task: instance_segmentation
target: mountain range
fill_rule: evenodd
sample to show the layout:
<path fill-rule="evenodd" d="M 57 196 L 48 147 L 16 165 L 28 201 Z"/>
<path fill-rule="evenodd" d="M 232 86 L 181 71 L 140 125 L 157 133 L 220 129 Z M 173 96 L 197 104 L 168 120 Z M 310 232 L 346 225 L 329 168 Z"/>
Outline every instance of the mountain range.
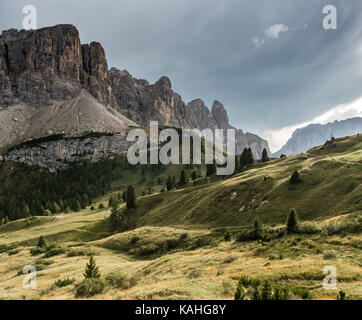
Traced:
<path fill-rule="evenodd" d="M 359 117 L 349 119 L 340 121 L 336 121 L 325 124 L 311 124 L 305 127 L 298 129 L 293 132 L 292 136 L 283 147 L 272 155 L 274 157 L 279 157 L 283 154 L 288 156 L 305 151 L 313 147 L 318 146 L 323 144 L 332 137 L 337 138 L 354 135 L 362 133 L 362 118 Z"/>
<path fill-rule="evenodd" d="M 100 43 L 81 44 L 78 31 L 73 25 L 58 25 L 30 31 L 12 29 L 3 31 L 0 40 L 0 153 L 5 153 L 10 147 L 28 140 L 59 134 L 70 137 L 78 136 L 91 132 L 117 133 L 126 131 L 132 126 L 147 126 L 151 120 L 158 120 L 160 125 L 182 128 L 215 129 L 232 129 L 225 107 L 218 101 L 214 102 L 210 111 L 201 99 L 194 100 L 187 104 L 183 102 L 182 97 L 173 91 L 170 79 L 164 76 L 152 85 L 147 80 L 136 79 L 127 71 L 108 67 L 105 51 Z M 255 135 L 238 129 L 236 133 L 237 153 L 241 153 L 245 147 L 250 147 L 256 158 L 260 158 L 264 147 L 269 151 L 268 142 Z"/>

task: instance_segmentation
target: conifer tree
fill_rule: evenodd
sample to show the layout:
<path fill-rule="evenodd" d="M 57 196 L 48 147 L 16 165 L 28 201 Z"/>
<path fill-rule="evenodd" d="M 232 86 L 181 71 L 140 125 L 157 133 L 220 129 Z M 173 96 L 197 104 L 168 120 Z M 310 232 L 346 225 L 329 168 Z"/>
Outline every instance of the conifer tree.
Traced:
<path fill-rule="evenodd" d="M 262 162 L 264 162 L 264 163 L 269 161 L 269 158 L 266 148 L 264 148 L 262 154 Z"/>
<path fill-rule="evenodd" d="M 179 185 L 182 186 L 186 185 L 187 182 L 186 173 L 185 169 L 182 169 L 180 177 Z"/>
<path fill-rule="evenodd" d="M 294 172 L 291 177 L 290 179 L 290 183 L 294 184 L 298 184 L 297 183 L 301 182 L 301 180 L 300 175 L 298 171 L 294 171 Z"/>
<path fill-rule="evenodd" d="M 166 186 L 168 191 L 172 190 L 173 186 L 172 183 L 172 179 L 170 175 L 167 180 Z"/>
<path fill-rule="evenodd" d="M 41 237 L 39 238 L 37 247 L 42 248 L 46 248 L 47 246 L 47 244 L 43 236 L 39 236 Z"/>
<path fill-rule="evenodd" d="M 292 208 L 287 220 L 287 232 L 288 234 L 297 233 L 299 230 L 299 221 L 298 214 L 295 208 Z"/>
<path fill-rule="evenodd" d="M 216 172 L 216 164 L 214 160 L 213 164 L 207 164 L 206 167 L 207 171 L 206 172 L 206 176 L 210 176 L 215 174 Z"/>
<path fill-rule="evenodd" d="M 262 222 L 257 216 L 254 222 L 254 235 L 255 239 L 260 239 L 262 236 Z"/>
<path fill-rule="evenodd" d="M 89 260 L 89 263 L 87 263 L 84 274 L 83 274 L 86 279 L 96 278 L 100 278 L 100 273 L 96 264 L 95 260 L 92 254 Z"/>
<path fill-rule="evenodd" d="M 197 175 L 196 171 L 193 171 L 192 174 L 192 179 L 193 181 L 197 179 Z"/>
<path fill-rule="evenodd" d="M 136 208 L 136 199 L 134 187 L 130 185 L 127 189 L 127 201 L 126 205 L 127 209 L 132 209 Z"/>

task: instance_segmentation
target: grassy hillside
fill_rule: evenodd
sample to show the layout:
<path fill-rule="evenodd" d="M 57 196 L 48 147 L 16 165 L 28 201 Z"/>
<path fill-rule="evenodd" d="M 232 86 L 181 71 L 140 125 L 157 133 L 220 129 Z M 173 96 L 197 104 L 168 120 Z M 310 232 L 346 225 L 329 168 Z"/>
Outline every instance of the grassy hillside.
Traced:
<path fill-rule="evenodd" d="M 127 211 L 122 203 L 121 208 L 130 219 L 132 229 L 122 233 L 112 233 L 109 220 L 110 208 L 90 210 L 90 206 L 76 213 L 62 213 L 47 217 L 34 217 L 14 221 L 0 227 L 0 299 L 74 299 L 77 286 L 83 281 L 83 272 L 90 255 L 94 254 L 105 286 L 103 292 L 93 297 L 99 299 L 233 299 L 236 286 L 240 278 L 264 281 L 268 280 L 272 285 L 289 287 L 291 299 L 313 298 L 320 299 L 335 299 L 339 290 L 344 290 L 351 299 L 362 299 L 362 135 L 337 140 L 326 145 L 308 151 L 308 159 L 300 160 L 298 155 L 289 158 L 277 159 L 264 164 L 256 164 L 228 178 L 212 177 L 199 179 L 183 188 L 167 192 L 158 192 L 165 186 L 153 182 L 160 176 L 164 181 L 169 174 L 178 175 L 181 167 L 170 167 L 156 175 L 139 167 L 136 172 L 124 171 L 121 179 L 113 180 L 110 192 L 97 199 L 94 204 L 107 203 L 110 196 L 122 191 L 128 183 L 134 184 L 138 192 L 137 209 Z M 21 271 L 25 265 L 34 265 L 37 269 L 37 290 L 26 290 L 21 286 L 24 276 Z M 325 290 L 322 285 L 324 266 L 333 266 L 337 268 L 338 290 Z M 287 215 L 294 206 L 301 217 L 300 233 L 288 234 L 284 232 Z M 263 230 L 264 236 L 258 240 L 248 240 L 242 236 L 252 228 L 256 217 L 260 217 L 264 224 Z M 46 251 L 33 255 L 38 239 L 42 234 L 50 246 Z M 298 184 L 290 184 L 289 179 L 294 170 L 299 170 L 302 181 Z M 63 287 L 56 285 L 54 281 L 74 278 L 74 282 Z M 252 296 L 252 290 L 246 283 L 245 288 L 248 298 Z M 146 184 L 153 184 L 151 195 Z"/>

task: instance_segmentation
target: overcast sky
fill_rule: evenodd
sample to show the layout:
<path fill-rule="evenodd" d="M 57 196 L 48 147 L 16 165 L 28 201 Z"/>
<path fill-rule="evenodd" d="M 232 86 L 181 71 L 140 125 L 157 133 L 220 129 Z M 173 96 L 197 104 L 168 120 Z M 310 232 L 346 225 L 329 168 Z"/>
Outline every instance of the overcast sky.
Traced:
<path fill-rule="evenodd" d="M 362 1 L 340 0 L 112 0 L 64 0 L 60 1 L 42 0 L 0 0 L 0 29 L 22 28 L 23 6 L 31 3 L 36 6 L 38 13 L 38 28 L 63 23 L 73 23 L 78 29 L 83 43 L 99 40 L 105 48 L 109 66 L 127 70 L 136 77 L 154 82 L 163 75 L 170 77 L 175 91 L 181 94 L 186 103 L 196 98 L 202 98 L 210 108 L 214 99 L 221 101 L 228 110 L 231 123 L 235 126 L 267 138 L 273 150 L 279 148 L 291 134 L 295 127 L 317 121 L 340 119 L 357 115 L 362 116 L 360 107 L 362 92 Z M 338 20 L 337 30 L 324 30 L 322 24 L 324 16 L 322 9 L 327 3 L 337 6 Z"/>

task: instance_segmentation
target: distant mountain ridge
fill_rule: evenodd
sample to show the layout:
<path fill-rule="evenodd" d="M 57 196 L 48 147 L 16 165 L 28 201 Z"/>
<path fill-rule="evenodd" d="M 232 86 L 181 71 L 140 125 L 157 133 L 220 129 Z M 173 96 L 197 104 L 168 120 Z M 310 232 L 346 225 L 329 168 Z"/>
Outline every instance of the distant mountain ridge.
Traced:
<path fill-rule="evenodd" d="M 130 126 L 148 126 L 151 120 L 158 120 L 161 125 L 183 128 L 214 129 L 227 129 L 231 128 L 226 110 L 220 102 L 215 101 L 210 111 L 199 98 L 185 105 L 180 95 L 172 91 L 171 80 L 163 75 L 155 84 L 149 84 L 147 80 L 133 78 L 126 70 L 121 71 L 115 68 L 109 69 L 104 49 L 100 43 L 81 44 L 78 31 L 73 25 L 58 25 L 30 31 L 12 29 L 3 31 L 0 38 L 0 152 L 23 141 L 55 134 L 64 134 L 68 136 L 78 136 L 88 132 L 126 132 Z M 237 153 L 241 153 L 245 147 L 251 147 L 256 158 L 260 158 L 264 147 L 269 151 L 268 143 L 256 135 L 236 130 Z"/>
<path fill-rule="evenodd" d="M 359 117 L 349 119 L 340 121 L 336 121 L 325 124 L 311 124 L 303 128 L 300 128 L 294 131 L 292 136 L 283 147 L 272 155 L 274 157 L 280 157 L 281 154 L 288 156 L 302 152 L 319 145 L 323 144 L 332 137 L 337 138 L 354 135 L 362 133 L 362 118 Z"/>

